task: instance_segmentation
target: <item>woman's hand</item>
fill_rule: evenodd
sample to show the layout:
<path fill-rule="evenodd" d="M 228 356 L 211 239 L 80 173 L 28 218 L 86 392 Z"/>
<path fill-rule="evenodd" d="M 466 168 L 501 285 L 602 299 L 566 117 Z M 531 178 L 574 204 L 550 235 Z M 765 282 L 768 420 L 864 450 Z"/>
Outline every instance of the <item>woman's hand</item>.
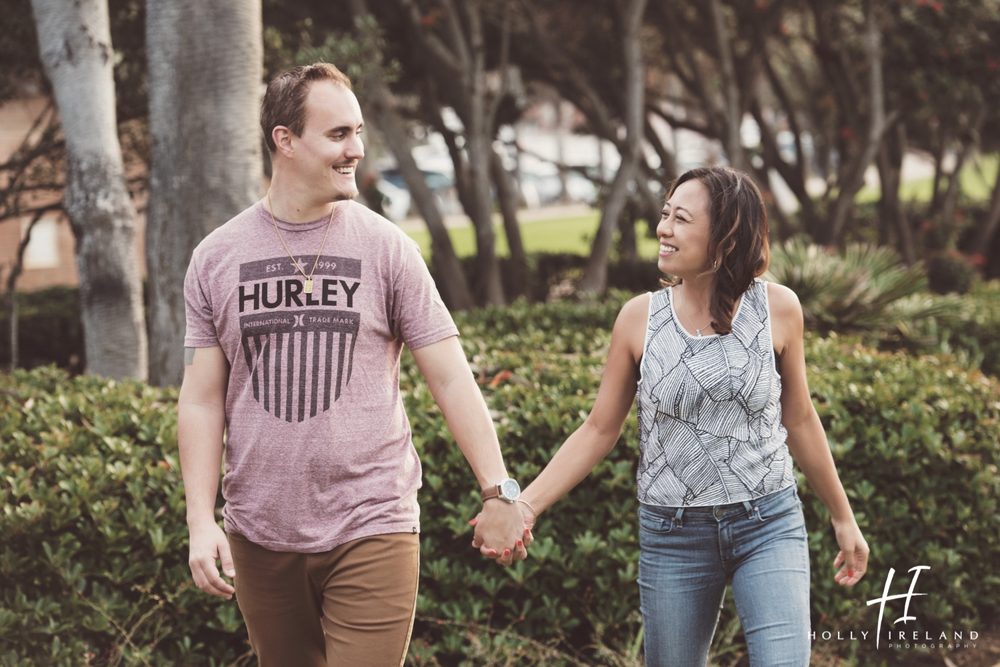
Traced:
<path fill-rule="evenodd" d="M 510 565 L 513 561 L 527 559 L 527 548 L 533 540 L 531 530 L 535 522 L 535 514 L 526 503 L 516 501 L 515 505 L 521 522 L 520 536 L 516 541 L 512 549 L 506 548 L 501 551 L 488 545 L 488 540 L 485 535 L 485 528 L 493 523 L 492 519 L 486 515 L 486 507 L 473 519 L 468 522 L 476 529 L 471 546 L 477 549 L 485 556 L 494 560 L 501 565 Z"/>
<path fill-rule="evenodd" d="M 867 570 L 870 550 L 855 519 L 852 515 L 848 520 L 832 521 L 836 539 L 840 549 L 833 563 L 835 568 L 839 568 L 834 577 L 835 582 L 843 586 L 853 586 L 863 577 Z"/>

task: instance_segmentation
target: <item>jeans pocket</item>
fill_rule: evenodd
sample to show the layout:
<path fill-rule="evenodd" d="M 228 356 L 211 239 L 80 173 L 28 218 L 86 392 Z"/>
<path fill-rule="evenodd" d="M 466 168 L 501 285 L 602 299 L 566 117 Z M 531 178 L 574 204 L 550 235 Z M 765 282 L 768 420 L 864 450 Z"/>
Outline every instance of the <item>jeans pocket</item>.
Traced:
<path fill-rule="evenodd" d="M 757 506 L 758 511 L 756 512 L 759 522 L 766 523 L 777 518 L 786 516 L 795 513 L 801 513 L 803 505 L 797 495 L 792 494 L 787 497 L 764 507 Z"/>
<path fill-rule="evenodd" d="M 676 522 L 674 518 L 661 516 L 655 513 L 640 508 L 639 515 L 640 530 L 650 533 L 661 535 L 669 534 L 679 528 L 680 524 Z"/>

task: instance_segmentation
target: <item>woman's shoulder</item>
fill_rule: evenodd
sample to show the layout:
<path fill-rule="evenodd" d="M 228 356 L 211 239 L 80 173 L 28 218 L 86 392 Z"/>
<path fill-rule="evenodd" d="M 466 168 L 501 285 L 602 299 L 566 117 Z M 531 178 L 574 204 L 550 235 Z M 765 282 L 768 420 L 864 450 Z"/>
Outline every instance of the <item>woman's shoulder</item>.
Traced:
<path fill-rule="evenodd" d="M 619 321 L 624 320 L 631 324 L 644 324 L 648 315 L 650 303 L 652 296 L 652 292 L 645 292 L 629 299 L 620 309 L 618 317 Z"/>
<path fill-rule="evenodd" d="M 802 310 L 800 302 L 795 292 L 788 287 L 774 282 L 767 281 L 765 283 L 769 303 L 772 316 L 781 318 L 790 317 L 802 318 Z"/>

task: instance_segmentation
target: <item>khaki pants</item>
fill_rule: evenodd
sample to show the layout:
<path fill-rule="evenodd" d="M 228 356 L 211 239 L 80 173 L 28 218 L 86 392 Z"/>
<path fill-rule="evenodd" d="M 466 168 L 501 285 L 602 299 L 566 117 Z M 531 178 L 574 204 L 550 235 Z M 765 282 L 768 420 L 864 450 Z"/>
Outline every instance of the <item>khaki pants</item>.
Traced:
<path fill-rule="evenodd" d="M 412 630 L 419 570 L 419 535 L 407 533 L 380 535 L 357 539 L 326 552 L 311 554 L 269 551 L 231 532 L 229 538 L 236 572 L 235 583 L 237 601 L 247 627 L 251 644 L 262 667 L 397 667 L 403 664 Z"/>

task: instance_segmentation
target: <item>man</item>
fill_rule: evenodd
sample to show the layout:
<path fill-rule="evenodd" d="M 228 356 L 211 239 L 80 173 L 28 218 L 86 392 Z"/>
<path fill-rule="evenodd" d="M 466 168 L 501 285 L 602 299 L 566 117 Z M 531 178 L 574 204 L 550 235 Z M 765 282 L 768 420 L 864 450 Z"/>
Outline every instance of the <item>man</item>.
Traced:
<path fill-rule="evenodd" d="M 186 367 L 179 400 L 179 440 L 190 536 L 190 565 L 194 582 L 205 592 L 228 599 L 235 593 L 261 666 L 402 665 L 411 632 L 417 590 L 420 468 L 398 388 L 399 360 L 403 343 L 407 344 L 484 492 L 483 516 L 490 528 L 476 530 L 485 554 L 504 561 L 525 556 L 516 484 L 508 479 L 490 416 L 456 337 L 458 333 L 413 242 L 395 226 L 356 202 L 355 168 L 363 156 L 361 112 L 348 78 L 331 64 L 319 63 L 286 71 L 269 84 L 262 105 L 262 128 L 272 157 L 273 175 L 267 196 L 207 236 L 194 251 L 185 282 L 187 325 L 185 340 Z M 224 533 L 213 515 L 225 432 Z M 218 574 L 217 559 L 234 586 Z"/>

